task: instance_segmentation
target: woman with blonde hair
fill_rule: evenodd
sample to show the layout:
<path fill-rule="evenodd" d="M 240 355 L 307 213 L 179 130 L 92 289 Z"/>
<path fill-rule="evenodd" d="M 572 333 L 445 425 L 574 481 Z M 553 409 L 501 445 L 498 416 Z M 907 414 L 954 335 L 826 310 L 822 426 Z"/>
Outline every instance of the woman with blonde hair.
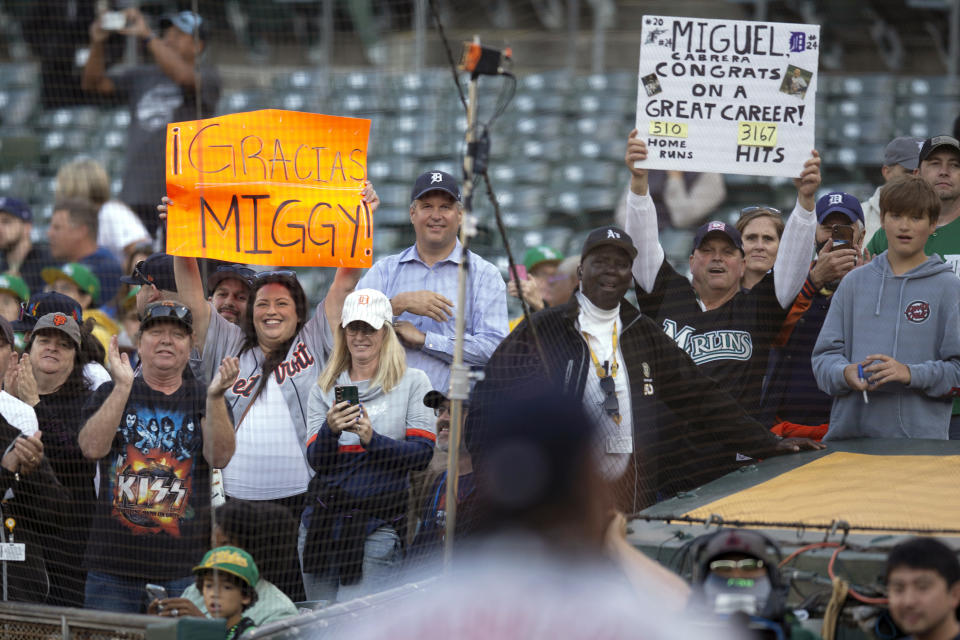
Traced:
<path fill-rule="evenodd" d="M 345 600 L 387 588 L 391 576 L 401 565 L 410 471 L 425 469 L 430 461 L 436 439 L 434 414 L 422 401 L 431 388 L 428 377 L 423 371 L 406 367 L 405 353 L 392 325 L 393 311 L 388 297 L 373 289 L 360 289 L 348 295 L 344 303 L 340 323 L 334 326 L 334 348 L 309 397 L 307 457 L 316 474 L 311 484 L 311 499 L 302 524 L 304 584 L 308 600 Z"/>
<path fill-rule="evenodd" d="M 777 256 L 780 240 L 785 227 L 782 215 L 777 208 L 762 206 L 752 206 L 741 209 L 741 215 L 735 226 L 741 235 L 745 262 L 744 274 L 741 279 L 741 286 L 745 289 L 751 289 L 772 269 Z"/>
<path fill-rule="evenodd" d="M 153 242 L 147 230 L 133 211 L 125 204 L 116 200 L 111 200 L 110 182 L 108 174 L 101 164 L 92 158 L 83 156 L 61 166 L 57 174 L 55 195 L 57 200 L 74 197 L 88 199 L 98 210 L 98 218 L 99 222 L 97 244 L 109 250 L 121 265 L 125 258 L 125 249 L 141 241 Z"/>

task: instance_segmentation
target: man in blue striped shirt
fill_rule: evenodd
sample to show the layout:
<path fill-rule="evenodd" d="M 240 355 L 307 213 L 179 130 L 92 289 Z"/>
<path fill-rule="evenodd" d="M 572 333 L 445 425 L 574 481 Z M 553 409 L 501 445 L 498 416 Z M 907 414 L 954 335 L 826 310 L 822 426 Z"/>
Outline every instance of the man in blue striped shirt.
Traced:
<path fill-rule="evenodd" d="M 452 361 L 455 335 L 454 324 L 458 269 L 465 256 L 457 235 L 463 213 L 459 185 L 453 177 L 443 171 L 427 171 L 416 180 L 411 197 L 410 216 L 416 235 L 416 243 L 399 254 L 380 259 L 361 279 L 356 288 L 373 288 L 381 291 L 391 299 L 395 319 L 394 328 L 406 348 L 408 366 L 426 371 L 434 389 L 446 391 L 449 387 L 449 366 Z M 507 333 L 506 287 L 497 267 L 469 250 L 466 256 L 468 267 L 464 345 L 464 361 L 466 365 L 482 367 Z"/>

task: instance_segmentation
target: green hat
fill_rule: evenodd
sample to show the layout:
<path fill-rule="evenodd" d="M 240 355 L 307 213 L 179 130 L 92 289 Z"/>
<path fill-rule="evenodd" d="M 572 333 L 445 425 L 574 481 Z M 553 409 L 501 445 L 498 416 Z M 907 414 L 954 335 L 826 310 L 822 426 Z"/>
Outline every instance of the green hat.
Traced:
<path fill-rule="evenodd" d="M 561 253 L 545 245 L 541 245 L 527 249 L 523 257 L 523 262 L 526 269 L 529 272 L 544 263 L 558 264 L 565 258 Z"/>
<path fill-rule="evenodd" d="M 22 302 L 27 302 L 30 296 L 29 288 L 23 279 L 15 275 L 8 273 L 0 274 L 0 292 L 7 292 L 12 294 Z"/>
<path fill-rule="evenodd" d="M 58 280 L 64 278 L 71 280 L 84 292 L 92 296 L 94 304 L 98 304 L 101 287 L 101 283 L 97 277 L 86 265 L 79 263 L 68 263 L 59 268 L 53 267 L 44 268 L 40 273 L 44 281 L 49 284 L 53 284 Z"/>
<path fill-rule="evenodd" d="M 259 580 L 259 571 L 251 555 L 242 549 L 231 546 L 222 546 L 211 550 L 206 553 L 201 563 L 193 568 L 194 573 L 214 569 L 232 574 L 254 588 Z"/>

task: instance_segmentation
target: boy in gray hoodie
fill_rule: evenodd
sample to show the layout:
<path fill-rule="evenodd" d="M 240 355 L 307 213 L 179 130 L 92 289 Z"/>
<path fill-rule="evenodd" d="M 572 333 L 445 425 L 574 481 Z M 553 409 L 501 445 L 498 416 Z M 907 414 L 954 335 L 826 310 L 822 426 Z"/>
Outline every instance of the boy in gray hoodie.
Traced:
<path fill-rule="evenodd" d="M 819 388 L 834 397 L 829 428 L 824 441 L 860 437 L 948 439 L 952 397 L 960 390 L 960 280 L 939 256 L 926 256 L 923 248 L 929 236 L 936 231 L 940 205 L 937 193 L 918 176 L 907 176 L 885 185 L 880 197 L 881 223 L 890 247 L 867 264 L 847 274 L 836 291 L 813 352 L 812 365 Z"/>

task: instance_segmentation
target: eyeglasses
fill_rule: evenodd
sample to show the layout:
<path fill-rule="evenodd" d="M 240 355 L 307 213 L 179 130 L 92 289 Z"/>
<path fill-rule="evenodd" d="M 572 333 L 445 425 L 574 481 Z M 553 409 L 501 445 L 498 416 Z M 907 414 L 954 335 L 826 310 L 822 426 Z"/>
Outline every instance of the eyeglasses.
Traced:
<path fill-rule="evenodd" d="M 740 214 L 741 216 L 752 213 L 760 211 L 772 213 L 779 216 L 782 216 L 782 212 L 778 209 L 773 207 L 760 205 L 751 205 L 753 206 L 748 206 L 741 209 Z"/>
<path fill-rule="evenodd" d="M 739 560 L 715 560 L 709 563 L 709 571 L 720 574 L 729 574 L 736 570 L 743 570 L 748 571 L 764 569 L 765 565 L 763 560 L 756 558 L 747 558 Z"/>
<path fill-rule="evenodd" d="M 439 406 L 433 408 L 433 410 L 435 417 L 439 417 L 445 413 L 450 414 L 450 408 L 449 403 L 444 403 Z"/>
<path fill-rule="evenodd" d="M 611 376 L 604 376 L 599 379 L 600 387 L 605 394 L 603 405 L 604 411 L 615 420 L 620 416 L 619 405 L 616 395 L 614 378 Z"/>
<path fill-rule="evenodd" d="M 347 324 L 345 328 L 346 332 L 354 334 L 360 333 L 364 335 L 372 335 L 378 331 L 366 322 L 359 320 L 356 321 L 353 321 Z"/>

